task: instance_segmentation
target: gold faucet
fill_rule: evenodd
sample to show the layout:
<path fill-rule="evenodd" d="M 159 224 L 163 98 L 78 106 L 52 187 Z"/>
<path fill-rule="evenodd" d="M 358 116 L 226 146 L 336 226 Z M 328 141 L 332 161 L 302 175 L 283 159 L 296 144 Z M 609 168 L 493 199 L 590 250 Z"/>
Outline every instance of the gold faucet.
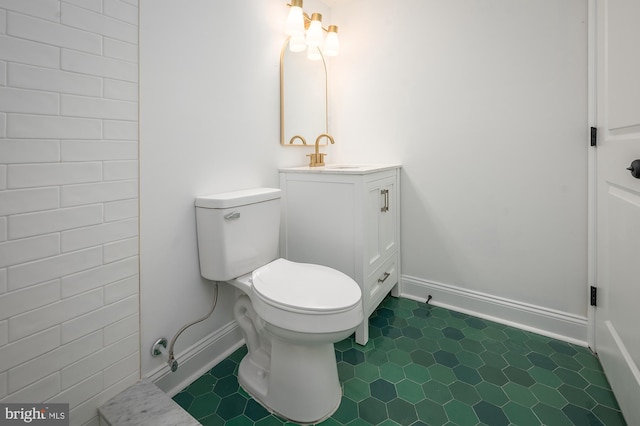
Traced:
<path fill-rule="evenodd" d="M 315 153 L 306 155 L 310 157 L 309 167 L 315 167 L 324 166 L 324 159 L 325 153 L 319 153 L 319 141 L 324 137 L 328 138 L 331 143 L 332 144 L 336 143 L 335 142 L 332 136 L 326 133 L 323 133 L 318 136 L 315 142 Z"/>

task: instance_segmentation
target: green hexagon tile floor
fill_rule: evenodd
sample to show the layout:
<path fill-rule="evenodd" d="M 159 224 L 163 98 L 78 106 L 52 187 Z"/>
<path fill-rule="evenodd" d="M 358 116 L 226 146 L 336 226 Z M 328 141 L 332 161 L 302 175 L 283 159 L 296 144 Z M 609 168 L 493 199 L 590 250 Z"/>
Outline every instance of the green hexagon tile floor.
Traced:
<path fill-rule="evenodd" d="M 351 337 L 335 344 L 336 357 L 343 394 L 340 408 L 321 425 L 458 425 L 462 426 L 487 425 L 609 426 L 626 424 L 598 360 L 588 349 L 460 313 L 410 300 L 387 297 L 370 318 L 370 340 L 366 346 L 357 345 Z M 242 347 L 172 398 L 204 425 L 277 425 L 292 424 L 270 414 L 239 387 L 236 374 L 239 363 L 246 352 L 246 347 Z"/>

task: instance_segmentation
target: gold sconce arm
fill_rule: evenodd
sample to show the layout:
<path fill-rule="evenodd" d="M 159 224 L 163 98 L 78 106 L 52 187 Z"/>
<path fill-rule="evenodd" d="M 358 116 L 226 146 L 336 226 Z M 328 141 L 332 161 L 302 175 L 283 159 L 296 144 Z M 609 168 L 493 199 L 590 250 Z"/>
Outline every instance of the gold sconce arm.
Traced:
<path fill-rule="evenodd" d="M 311 22 L 312 20 L 310 16 L 305 12 L 303 12 L 304 24 L 305 30 L 308 30 Z M 328 33 L 330 31 L 330 27 L 336 27 L 335 31 L 337 32 L 337 26 L 333 25 L 332 25 L 325 27 L 323 26 L 321 27 L 323 31 Z"/>

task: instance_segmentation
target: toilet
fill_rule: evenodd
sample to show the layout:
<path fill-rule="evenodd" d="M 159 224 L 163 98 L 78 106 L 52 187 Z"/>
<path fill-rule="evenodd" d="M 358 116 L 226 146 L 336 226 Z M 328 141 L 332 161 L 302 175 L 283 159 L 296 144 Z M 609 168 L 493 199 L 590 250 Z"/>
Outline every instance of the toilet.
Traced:
<path fill-rule="evenodd" d="M 291 262 L 278 256 L 280 217 L 280 189 L 257 188 L 247 190 L 197 197 L 195 202 L 199 258 L 201 275 L 208 280 L 228 283 L 240 291 L 234 306 L 234 313 L 249 351 L 239 365 L 238 380 L 243 389 L 269 411 L 288 420 L 302 424 L 318 423 L 332 415 L 340 404 L 342 394 L 333 344 L 350 336 L 363 320 L 360 288 L 353 279 L 339 271 L 320 265 Z"/>

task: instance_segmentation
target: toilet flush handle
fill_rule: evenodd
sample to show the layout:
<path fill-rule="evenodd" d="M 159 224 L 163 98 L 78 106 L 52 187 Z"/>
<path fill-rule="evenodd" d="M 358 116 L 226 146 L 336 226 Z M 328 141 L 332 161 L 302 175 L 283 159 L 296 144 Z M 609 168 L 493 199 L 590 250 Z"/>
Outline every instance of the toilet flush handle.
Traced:
<path fill-rule="evenodd" d="M 240 218 L 240 213 L 236 211 L 224 215 L 224 219 L 227 220 L 237 219 Z"/>

